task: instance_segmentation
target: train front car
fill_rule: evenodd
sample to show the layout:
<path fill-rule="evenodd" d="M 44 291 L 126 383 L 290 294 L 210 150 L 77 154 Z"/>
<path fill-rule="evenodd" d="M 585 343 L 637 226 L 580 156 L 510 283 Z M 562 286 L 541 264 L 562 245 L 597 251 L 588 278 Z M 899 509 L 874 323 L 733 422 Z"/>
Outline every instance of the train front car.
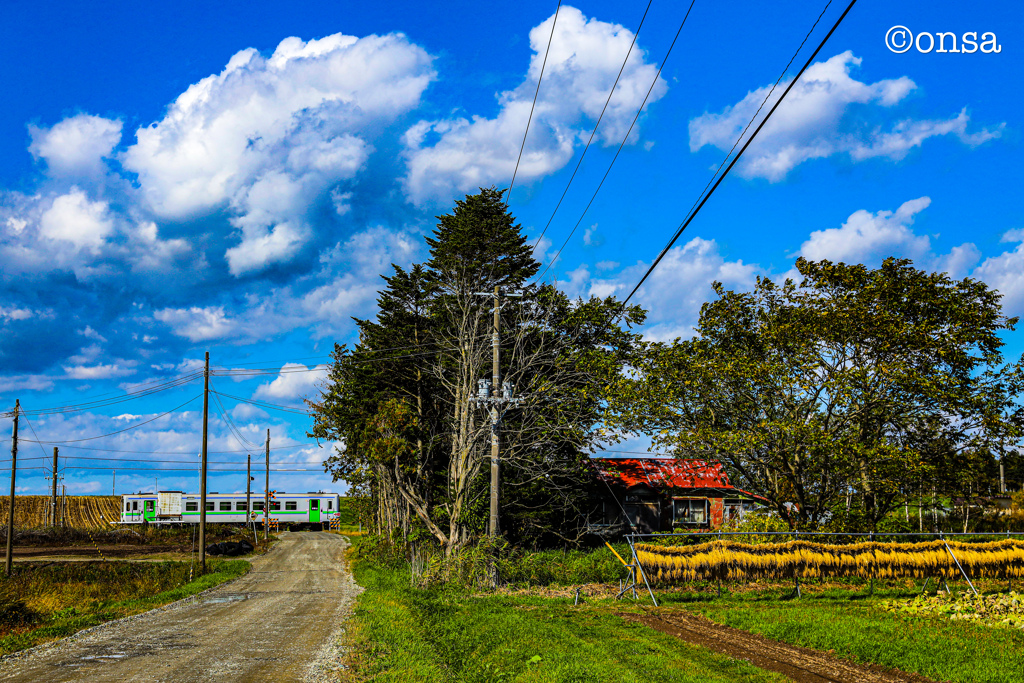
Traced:
<path fill-rule="evenodd" d="M 121 524 L 198 524 L 200 520 L 200 494 L 177 491 L 161 491 L 156 493 L 142 492 L 122 495 Z M 328 529 L 331 520 L 338 517 L 340 494 L 327 492 L 289 493 L 275 491 L 270 502 L 269 518 L 283 529 L 293 528 Z M 254 491 L 247 497 L 245 492 L 226 493 L 212 492 L 206 496 L 206 522 L 242 525 L 250 521 L 261 524 L 264 517 L 264 493 Z"/>

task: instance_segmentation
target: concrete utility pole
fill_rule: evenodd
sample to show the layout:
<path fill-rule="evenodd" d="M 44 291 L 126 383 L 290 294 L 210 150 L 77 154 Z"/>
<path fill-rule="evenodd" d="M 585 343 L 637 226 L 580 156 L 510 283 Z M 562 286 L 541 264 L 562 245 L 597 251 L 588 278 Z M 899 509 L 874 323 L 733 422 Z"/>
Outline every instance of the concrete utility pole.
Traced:
<path fill-rule="evenodd" d="M 492 403 L 490 412 L 491 422 L 491 450 L 489 530 L 490 536 L 497 537 L 499 533 L 499 513 L 500 471 L 499 452 L 500 448 L 499 419 L 498 407 L 496 403 Z M 494 301 L 492 347 L 492 379 L 495 392 L 499 391 L 501 386 L 500 377 L 500 295 L 499 287 L 495 284 L 494 291 Z"/>
<path fill-rule="evenodd" d="M 11 465 L 11 481 L 9 507 L 9 515 L 6 544 L 6 574 L 9 578 L 12 572 L 15 494 L 16 465 L 18 441 L 18 433 L 20 406 L 20 399 L 18 399 L 14 408 Z"/>
<path fill-rule="evenodd" d="M 266 446 L 265 495 L 264 508 L 264 537 L 265 543 L 268 539 L 269 517 L 270 502 L 269 477 L 270 443 L 270 428 L 267 429 Z"/>
<path fill-rule="evenodd" d="M 199 538 L 201 569 L 201 574 L 206 572 L 206 555 L 205 546 L 207 481 L 207 453 L 208 419 L 209 368 L 209 351 L 205 355 L 204 378 L 203 413 L 201 456 L 200 508 L 200 519 Z"/>
<path fill-rule="evenodd" d="M 57 513 L 58 509 L 57 504 L 58 482 L 58 447 L 53 447 L 53 479 L 52 484 L 51 507 L 52 512 L 51 517 L 52 527 L 57 528 Z"/>

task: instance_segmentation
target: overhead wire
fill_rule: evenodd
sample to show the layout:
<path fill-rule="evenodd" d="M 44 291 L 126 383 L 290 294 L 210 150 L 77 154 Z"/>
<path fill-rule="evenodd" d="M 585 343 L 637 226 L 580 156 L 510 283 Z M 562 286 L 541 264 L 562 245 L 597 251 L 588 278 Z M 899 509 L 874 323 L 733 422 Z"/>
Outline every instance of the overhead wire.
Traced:
<path fill-rule="evenodd" d="M 647 279 L 709 199 L 741 157 L 795 85 L 803 74 L 810 66 L 815 58 L 854 6 L 857 0 L 852 0 L 795 76 L 728 165 L 712 186 L 704 195 L 679 226 L 675 233 L 623 302 L 624 307 Z"/>
<path fill-rule="evenodd" d="M 201 397 L 197 395 L 185 402 L 171 409 L 152 418 L 126 428 L 105 434 L 78 439 L 73 439 L 60 441 L 44 440 L 38 440 L 37 443 L 53 444 L 57 445 L 71 443 L 76 443 L 94 440 L 126 432 L 137 428 L 166 416 L 176 411 Z"/>
<path fill-rule="evenodd" d="M 592 143 L 613 95 L 616 91 L 619 82 L 631 55 L 650 8 L 653 0 L 648 0 L 646 8 L 634 34 L 631 43 L 618 73 L 614 81 L 595 125 L 571 175 L 556 205 L 534 245 L 533 250 L 537 248 L 546 233 L 562 203 Z"/>
<path fill-rule="evenodd" d="M 507 209 L 518 170 L 525 147 L 541 85 L 546 67 L 546 64 L 550 50 L 560 10 L 561 0 L 558 0 L 549 37 L 535 91 L 526 128 L 522 141 L 511 181 L 505 197 L 505 204 Z"/>
<path fill-rule="evenodd" d="M 690 4 L 651 84 L 636 114 L 605 172 L 586 206 L 567 237 L 554 256 L 537 277 L 536 281 L 540 281 L 546 273 L 556 261 L 582 222 L 604 184 L 618 158 L 643 110 L 674 48 L 692 10 L 695 0 L 691 0 Z"/>

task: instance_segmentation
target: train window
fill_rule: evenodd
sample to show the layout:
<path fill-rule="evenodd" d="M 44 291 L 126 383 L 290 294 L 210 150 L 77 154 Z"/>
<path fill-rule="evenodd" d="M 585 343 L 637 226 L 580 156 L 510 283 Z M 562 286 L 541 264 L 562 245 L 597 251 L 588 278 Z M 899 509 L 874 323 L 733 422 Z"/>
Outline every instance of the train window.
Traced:
<path fill-rule="evenodd" d="M 248 503 L 244 502 L 237 502 L 236 505 L 236 510 L 239 511 L 247 511 L 248 505 Z"/>
<path fill-rule="evenodd" d="M 207 502 L 205 505 L 205 510 L 208 511 L 214 511 L 215 509 L 215 504 L 212 502 Z"/>
<path fill-rule="evenodd" d="M 265 505 L 263 501 L 257 501 L 253 502 L 253 510 L 256 511 L 262 511 L 265 509 Z"/>
<path fill-rule="evenodd" d="M 309 501 L 309 507 L 310 511 L 319 510 L 319 500 L 314 499 Z"/>
<path fill-rule="evenodd" d="M 186 506 L 185 511 L 188 512 L 194 512 L 198 511 L 198 502 L 186 502 Z"/>
<path fill-rule="evenodd" d="M 125 504 L 125 509 L 126 511 L 130 511 L 131 507 L 131 505 L 130 501 L 126 501 Z"/>
<path fill-rule="evenodd" d="M 297 510 L 297 502 L 295 501 L 286 501 L 285 505 L 285 509 L 293 511 Z"/>
<path fill-rule="evenodd" d="M 149 511 L 153 511 L 155 508 L 155 501 L 149 500 L 145 502 L 145 509 Z"/>
<path fill-rule="evenodd" d="M 231 501 L 223 501 L 219 503 L 219 511 L 231 511 Z"/>
<path fill-rule="evenodd" d="M 272 501 L 271 504 L 271 511 L 279 511 L 281 508 L 281 503 L 278 501 Z"/>
<path fill-rule="evenodd" d="M 132 509 L 133 511 L 137 511 L 138 509 L 138 501 L 132 501 Z"/>
<path fill-rule="evenodd" d="M 332 510 L 333 508 L 333 500 L 328 500 L 327 503 L 327 508 L 328 510 Z"/>

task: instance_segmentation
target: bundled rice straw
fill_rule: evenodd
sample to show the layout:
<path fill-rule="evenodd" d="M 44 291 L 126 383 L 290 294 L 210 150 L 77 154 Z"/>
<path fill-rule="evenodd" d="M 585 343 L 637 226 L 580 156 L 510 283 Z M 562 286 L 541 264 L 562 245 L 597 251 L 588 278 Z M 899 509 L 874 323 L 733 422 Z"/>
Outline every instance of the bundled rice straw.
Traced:
<path fill-rule="evenodd" d="M 960 573 L 946 548 L 947 543 L 970 578 L 1024 578 L 1024 541 L 1007 539 L 988 543 L 968 543 L 938 540 L 918 543 L 898 543 L 868 542 L 846 545 L 829 545 L 800 540 L 774 544 L 749 545 L 725 540 L 718 540 L 698 545 L 666 547 L 647 544 L 636 544 L 637 556 L 650 578 L 659 583 L 666 583 L 708 580 L 744 580 L 774 578 L 862 577 L 866 578 L 929 577 L 959 578 Z"/>

